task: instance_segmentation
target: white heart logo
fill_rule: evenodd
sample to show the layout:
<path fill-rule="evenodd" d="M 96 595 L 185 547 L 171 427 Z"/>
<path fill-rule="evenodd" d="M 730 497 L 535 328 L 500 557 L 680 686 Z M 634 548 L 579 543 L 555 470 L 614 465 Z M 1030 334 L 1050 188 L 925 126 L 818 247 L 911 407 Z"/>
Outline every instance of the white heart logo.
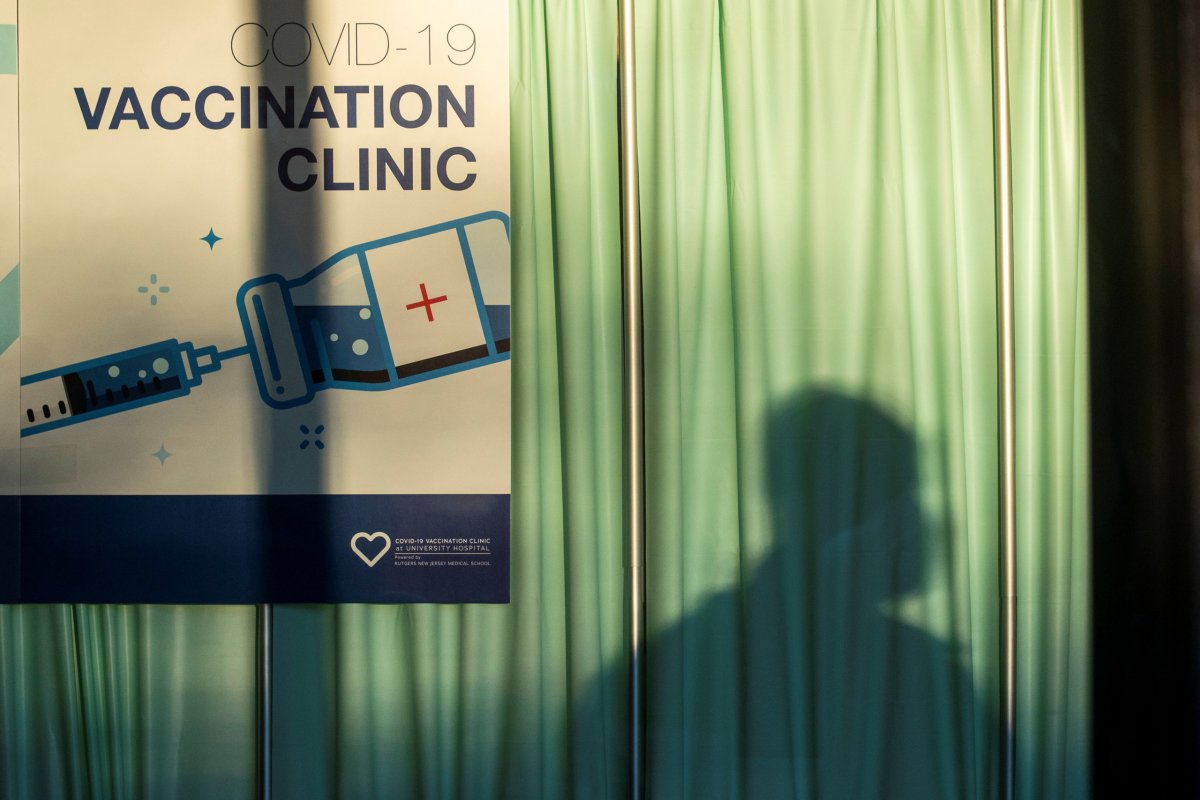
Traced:
<path fill-rule="evenodd" d="M 377 531 L 373 533 L 359 532 L 354 534 L 350 541 L 350 549 L 369 567 L 374 567 L 388 551 L 390 546 L 390 536 L 384 532 Z M 378 551 L 373 555 L 367 555 L 371 548 L 369 544 L 366 553 L 361 546 L 363 542 L 372 543 L 379 542 Z"/>

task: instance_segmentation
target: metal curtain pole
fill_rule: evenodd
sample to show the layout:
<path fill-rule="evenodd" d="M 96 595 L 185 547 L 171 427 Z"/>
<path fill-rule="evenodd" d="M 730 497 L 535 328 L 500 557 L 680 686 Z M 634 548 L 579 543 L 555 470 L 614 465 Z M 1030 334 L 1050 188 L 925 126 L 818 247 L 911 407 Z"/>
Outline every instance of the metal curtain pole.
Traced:
<path fill-rule="evenodd" d="M 619 69 L 620 179 L 624 314 L 624 332 L 627 510 L 629 577 L 630 685 L 630 796 L 638 800 L 645 796 L 645 695 L 644 444 L 641 243 L 638 174 L 633 0 L 619 0 Z"/>
<path fill-rule="evenodd" d="M 1009 103 L 1009 56 L 1007 36 L 1007 0 L 993 0 L 993 87 L 996 201 L 999 388 L 999 494 L 999 532 L 1001 623 L 1000 649 L 1001 659 L 1001 714 L 1002 718 L 1000 796 L 1005 800 L 1014 800 L 1016 792 L 1016 636 L 1017 623 L 1015 439 L 1015 359 L 1013 218 L 1010 108 Z"/>
<path fill-rule="evenodd" d="M 256 606 L 256 641 L 258 720 L 258 800 L 270 800 L 272 792 L 271 758 L 272 748 L 272 691 L 273 687 L 272 668 L 273 606 L 269 602 Z"/>

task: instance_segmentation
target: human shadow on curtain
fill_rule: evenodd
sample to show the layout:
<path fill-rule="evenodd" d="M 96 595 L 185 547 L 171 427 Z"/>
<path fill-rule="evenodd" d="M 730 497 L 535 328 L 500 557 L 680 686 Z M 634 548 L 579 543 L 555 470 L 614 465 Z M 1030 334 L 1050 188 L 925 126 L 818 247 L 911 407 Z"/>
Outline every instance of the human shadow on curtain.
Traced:
<path fill-rule="evenodd" d="M 925 800 L 982 796 L 987 778 L 976 773 L 972 732 L 977 693 L 959 650 L 912 621 L 934 582 L 938 545 L 952 535 L 921 510 L 916 439 L 911 431 L 875 402 L 821 387 L 801 392 L 770 410 L 762 434 L 775 543 L 760 562 L 743 565 L 741 585 L 717 594 L 649 643 L 650 669 L 678 676 L 676 681 L 652 683 L 653 691 L 682 693 L 683 715 L 654 715 L 663 704 L 651 696 L 648 736 L 651 792 L 658 797 L 883 798 Z M 738 723 L 732 727 L 715 709 L 723 693 L 737 693 Z M 730 651 L 738 655 L 732 676 L 726 667 Z"/>

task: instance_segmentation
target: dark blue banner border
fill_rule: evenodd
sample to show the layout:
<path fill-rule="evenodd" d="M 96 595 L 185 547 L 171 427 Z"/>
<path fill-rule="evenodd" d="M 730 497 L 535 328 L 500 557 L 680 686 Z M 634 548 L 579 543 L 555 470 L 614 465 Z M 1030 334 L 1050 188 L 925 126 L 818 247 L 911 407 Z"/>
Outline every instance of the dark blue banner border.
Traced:
<path fill-rule="evenodd" d="M 19 599 L 20 554 L 19 519 L 20 497 L 16 495 L 0 495 L 0 603 L 16 603 Z"/>
<path fill-rule="evenodd" d="M 509 599 L 509 495 L 297 495 L 237 496 L 156 495 L 152 496 L 25 496 L 20 498 L 19 595 L 14 598 L 7 569 L 0 565 L 0 601 L 29 603 L 192 603 L 203 604 L 292 603 L 506 603 Z M 0 535 L 0 556 L 13 545 Z"/>

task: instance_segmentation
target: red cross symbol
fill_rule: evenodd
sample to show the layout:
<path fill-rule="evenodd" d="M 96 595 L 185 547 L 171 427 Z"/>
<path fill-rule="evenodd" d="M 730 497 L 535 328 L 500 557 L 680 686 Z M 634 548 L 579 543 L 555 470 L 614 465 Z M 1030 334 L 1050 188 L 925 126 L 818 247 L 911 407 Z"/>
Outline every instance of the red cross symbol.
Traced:
<path fill-rule="evenodd" d="M 420 283 L 420 290 L 423 300 L 405 305 L 407 310 L 414 310 L 418 308 L 424 308 L 427 315 L 427 321 L 434 322 L 434 317 L 432 307 L 434 303 L 444 302 L 448 299 L 446 295 L 430 298 L 428 295 L 425 283 Z"/>

